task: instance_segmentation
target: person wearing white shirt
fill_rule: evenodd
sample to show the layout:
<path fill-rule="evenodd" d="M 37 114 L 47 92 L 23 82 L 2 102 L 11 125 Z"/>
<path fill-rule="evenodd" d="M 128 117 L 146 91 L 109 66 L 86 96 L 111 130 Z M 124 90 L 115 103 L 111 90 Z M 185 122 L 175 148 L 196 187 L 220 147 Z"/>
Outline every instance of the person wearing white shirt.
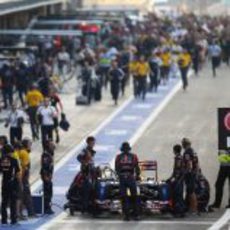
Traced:
<path fill-rule="evenodd" d="M 209 47 L 209 54 L 211 58 L 212 62 L 212 65 L 213 77 L 217 76 L 216 75 L 216 70 L 219 66 L 221 61 L 221 56 L 222 50 L 220 46 L 218 45 L 216 41 L 214 41 Z"/>
<path fill-rule="evenodd" d="M 58 53 L 57 57 L 58 61 L 58 65 L 59 73 L 63 75 L 66 74 L 68 68 L 67 68 L 70 63 L 70 56 L 68 52 L 67 52 L 65 47 L 62 47 L 62 50 Z"/>
<path fill-rule="evenodd" d="M 43 148 L 47 140 L 53 140 L 54 119 L 57 115 L 56 109 L 52 106 L 51 107 L 49 98 L 45 98 L 44 103 L 44 105 L 40 106 L 37 112 L 37 115 L 41 125 L 41 128 L 42 142 Z"/>
<path fill-rule="evenodd" d="M 23 124 L 26 118 L 26 114 L 22 110 L 18 109 L 16 104 L 13 104 L 12 107 L 11 111 L 8 116 L 5 125 L 5 127 L 10 127 L 9 133 L 10 137 L 10 141 L 13 146 L 17 141 L 21 141 L 22 140 L 23 130 Z"/>

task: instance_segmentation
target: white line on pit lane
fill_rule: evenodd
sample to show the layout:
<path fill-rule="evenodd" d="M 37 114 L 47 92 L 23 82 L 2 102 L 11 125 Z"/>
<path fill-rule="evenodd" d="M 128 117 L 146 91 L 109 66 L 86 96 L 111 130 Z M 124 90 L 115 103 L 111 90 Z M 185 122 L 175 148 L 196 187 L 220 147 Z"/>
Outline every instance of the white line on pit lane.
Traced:
<path fill-rule="evenodd" d="M 122 121 L 136 121 L 141 119 L 141 117 L 140 116 L 130 115 L 123 115 L 121 118 Z"/>
<path fill-rule="evenodd" d="M 159 87 L 159 91 L 165 91 L 169 89 L 169 86 L 167 85 L 162 85 Z"/>
<path fill-rule="evenodd" d="M 115 149 L 115 145 L 100 145 L 98 143 L 95 147 L 95 150 L 98 152 L 110 151 L 114 149 Z"/>
<path fill-rule="evenodd" d="M 76 171 L 76 172 L 80 170 L 80 165 L 75 163 L 71 163 L 73 164 L 68 164 L 67 167 L 68 171 Z"/>
<path fill-rule="evenodd" d="M 110 130 L 106 130 L 105 133 L 106 135 L 111 136 L 125 136 L 128 132 L 128 131 L 124 129 L 125 130 L 119 129 L 108 129 Z"/>
<path fill-rule="evenodd" d="M 160 220 L 162 221 L 156 220 L 143 220 L 139 221 L 138 222 L 140 224 L 150 224 L 163 225 L 161 224 L 170 225 L 199 225 L 197 226 L 203 225 L 207 225 L 209 226 L 213 224 L 213 221 L 174 221 Z M 75 219 L 68 219 L 64 220 L 59 220 L 55 221 L 55 224 L 91 224 L 91 222 L 92 220 L 86 219 L 87 220 Z M 127 223 L 121 220 L 97 220 L 93 219 L 93 221 L 94 224 L 122 224 Z M 136 222 L 138 221 L 129 221 L 128 223 L 138 223 Z"/>
<path fill-rule="evenodd" d="M 64 186 L 55 186 L 54 185 L 53 190 L 56 195 L 63 195 L 64 194 L 65 195 L 67 193 L 68 189 L 68 187 Z"/>
<path fill-rule="evenodd" d="M 222 217 L 211 226 L 208 230 L 219 230 L 223 228 L 230 220 L 230 209 L 227 209 Z M 230 225 L 229 228 L 227 229 L 230 229 Z"/>
<path fill-rule="evenodd" d="M 132 107 L 132 108 L 137 109 L 148 109 L 152 107 L 152 104 L 146 103 L 147 104 L 140 103 L 136 103 L 138 104 L 134 104 Z"/>
<path fill-rule="evenodd" d="M 147 95 L 147 98 L 151 98 L 151 99 L 155 98 L 159 98 L 160 96 L 158 92 L 156 93 L 152 93 Z"/>

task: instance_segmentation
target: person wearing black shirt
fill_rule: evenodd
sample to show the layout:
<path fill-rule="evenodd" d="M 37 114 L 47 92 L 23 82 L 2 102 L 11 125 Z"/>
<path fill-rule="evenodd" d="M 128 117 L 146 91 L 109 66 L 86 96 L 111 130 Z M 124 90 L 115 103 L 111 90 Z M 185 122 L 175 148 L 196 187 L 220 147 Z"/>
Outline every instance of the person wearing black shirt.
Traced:
<path fill-rule="evenodd" d="M 173 146 L 174 160 L 173 172 L 171 176 L 171 177 L 166 181 L 170 183 L 172 189 L 171 189 L 173 200 L 173 214 L 177 217 L 183 217 L 186 210 L 185 204 L 183 196 L 184 192 L 184 184 L 183 186 L 184 180 L 183 160 L 183 157 L 181 153 L 182 151 L 182 146 L 177 144 L 178 145 Z"/>
<path fill-rule="evenodd" d="M 108 74 L 110 79 L 111 87 L 111 91 L 112 97 L 115 103 L 116 106 L 117 104 L 117 103 L 121 87 L 121 82 L 125 75 L 123 71 L 118 67 L 118 63 L 115 61 L 113 61 L 112 64 L 112 68 L 110 69 Z"/>
<path fill-rule="evenodd" d="M 160 60 L 157 55 L 158 54 L 154 53 L 153 54 L 149 61 L 150 73 L 150 91 L 152 92 L 154 88 L 154 92 L 157 92 L 158 86 L 159 81 L 158 80 L 160 72 Z"/>
<path fill-rule="evenodd" d="M 196 45 L 195 46 L 192 53 L 192 58 L 193 68 L 196 76 L 198 75 L 200 68 L 200 63 L 201 65 L 200 60 L 200 52 L 201 48 L 198 44 Z"/>
<path fill-rule="evenodd" d="M 13 67 L 6 64 L 2 67 L 1 74 L 2 90 L 4 105 L 5 110 L 6 109 L 10 103 L 10 107 L 13 103 L 13 96 L 14 76 L 14 72 Z M 9 101 L 9 104 L 8 103 Z"/>
<path fill-rule="evenodd" d="M 44 143 L 44 149 L 43 153 L 41 157 L 41 169 L 40 173 L 43 184 L 44 200 L 44 204 L 45 214 L 54 214 L 53 210 L 51 208 L 51 202 L 53 194 L 53 185 L 52 181 L 53 171 L 53 158 L 55 146 L 52 141 L 48 140 Z"/>
<path fill-rule="evenodd" d="M 96 151 L 94 149 L 95 144 L 96 140 L 95 137 L 91 136 L 89 136 L 88 138 L 87 136 L 86 143 L 87 144 L 86 149 L 85 147 L 77 157 L 77 159 L 81 164 L 82 165 L 87 164 L 91 162 L 92 162 L 93 165 L 94 163 L 94 156 L 96 155 Z"/>
<path fill-rule="evenodd" d="M 19 66 L 16 70 L 15 74 L 16 82 L 16 86 L 19 96 L 20 102 L 21 100 L 21 105 L 23 106 L 25 105 L 24 96 L 26 95 L 28 88 L 28 74 L 26 66 L 22 63 L 21 62 Z"/>
<path fill-rule="evenodd" d="M 128 50 L 127 50 L 123 52 L 122 52 L 120 57 L 119 60 L 119 66 L 123 72 L 124 74 L 124 76 L 121 81 L 121 85 L 122 95 L 126 94 L 125 93 L 125 88 L 129 79 L 129 66 L 130 58 L 130 54 Z"/>
<path fill-rule="evenodd" d="M 122 202 L 122 207 L 124 215 L 124 220 L 127 221 L 129 220 L 130 212 L 130 201 L 132 202 L 133 206 L 134 219 L 139 220 L 138 202 L 137 197 L 137 188 L 136 181 L 141 179 L 140 178 L 140 169 L 138 163 L 138 158 L 136 154 L 131 153 L 131 148 L 128 142 L 124 142 L 120 148 L 121 152 L 116 158 L 115 163 L 115 169 L 119 178 L 120 186 L 120 191 Z M 127 194 L 127 189 L 129 189 L 131 194 L 131 200 L 129 201 Z"/>
<path fill-rule="evenodd" d="M 82 213 L 88 211 L 91 195 L 93 188 L 93 184 L 92 180 L 94 175 L 95 170 L 94 165 L 94 157 L 96 153 L 97 152 L 93 149 L 96 141 L 94 137 L 93 136 L 89 136 L 86 140 L 87 146 L 81 152 L 77 157 L 77 159 L 81 164 L 81 172 L 83 176 L 82 195 Z"/>
<path fill-rule="evenodd" d="M 190 140 L 187 138 L 183 138 L 182 141 L 182 146 L 184 150 L 183 156 L 184 180 L 186 187 L 186 192 L 188 203 L 188 207 L 190 212 L 194 214 L 197 214 L 198 210 L 197 203 L 197 196 L 195 190 L 196 183 L 196 179 L 200 169 L 199 167 L 199 163 L 198 158 L 196 153 L 192 148 Z"/>
<path fill-rule="evenodd" d="M 10 145 L 6 145 L 4 151 L 5 149 L 5 153 L 0 160 L 0 171 L 2 174 L 2 199 L 1 212 L 2 218 L 1 220 L 2 224 L 7 224 L 8 218 L 7 211 L 8 203 L 10 207 L 10 212 L 11 224 L 13 225 L 17 224 L 16 202 L 17 198 L 17 191 L 18 181 L 20 177 L 20 169 L 19 164 L 17 160 L 11 157 L 11 153 L 12 154 L 14 150 L 12 146 Z"/>
<path fill-rule="evenodd" d="M 49 96 L 51 105 L 52 106 L 56 109 L 57 113 L 57 115 L 59 114 L 59 112 L 63 113 L 63 106 L 61 100 L 59 96 L 55 91 L 56 90 L 52 89 Z M 56 136 L 56 143 L 59 143 L 60 142 L 59 129 L 58 130 L 59 126 L 58 116 L 57 116 L 54 118 L 54 129 Z M 59 110 L 60 107 L 60 112 Z"/>
<path fill-rule="evenodd" d="M 5 156 L 5 147 L 8 143 L 8 141 L 7 136 L 3 135 L 1 135 L 0 138 L 0 160 L 3 156 L 4 154 Z"/>

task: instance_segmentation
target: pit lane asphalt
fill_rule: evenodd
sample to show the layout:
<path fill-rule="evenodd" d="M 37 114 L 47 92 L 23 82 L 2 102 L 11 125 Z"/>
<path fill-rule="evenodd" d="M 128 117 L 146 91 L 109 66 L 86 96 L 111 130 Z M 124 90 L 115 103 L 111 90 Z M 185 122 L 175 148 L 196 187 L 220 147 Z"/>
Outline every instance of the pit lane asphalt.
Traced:
<path fill-rule="evenodd" d="M 173 161 L 172 147 L 175 143 L 179 143 L 181 139 L 185 136 L 190 138 L 194 147 L 198 154 L 200 160 L 202 171 L 209 181 L 211 186 L 211 201 L 213 201 L 214 189 L 214 185 L 216 178 L 218 169 L 217 154 L 217 107 L 228 107 L 230 99 L 229 88 L 229 68 L 223 66 L 220 70 L 217 78 L 212 78 L 210 67 L 204 69 L 199 77 L 192 77 L 190 80 L 190 85 L 187 92 L 179 91 L 166 108 L 160 114 L 156 120 L 152 123 L 133 147 L 134 152 L 138 153 L 140 159 L 157 159 L 159 166 L 159 175 L 160 179 L 166 179 L 171 174 Z M 146 217 L 141 221 L 137 223 L 132 221 L 128 223 L 121 221 L 119 216 L 102 217 L 96 220 L 86 216 L 77 215 L 69 218 L 68 214 L 64 214 L 59 218 L 54 220 L 48 229 L 55 230 L 64 229 L 114 229 L 142 229 L 163 230 L 167 229 L 178 230 L 193 230 L 198 229 L 200 230 L 207 229 L 222 216 L 225 210 L 223 208 L 215 213 L 204 214 L 194 217 L 187 217 L 183 219 L 174 219 L 171 217 L 162 217 L 160 216 Z M 227 204 L 228 195 L 226 186 L 224 196 L 223 204 Z M 220 230 L 227 230 L 230 226 L 225 226 Z"/>

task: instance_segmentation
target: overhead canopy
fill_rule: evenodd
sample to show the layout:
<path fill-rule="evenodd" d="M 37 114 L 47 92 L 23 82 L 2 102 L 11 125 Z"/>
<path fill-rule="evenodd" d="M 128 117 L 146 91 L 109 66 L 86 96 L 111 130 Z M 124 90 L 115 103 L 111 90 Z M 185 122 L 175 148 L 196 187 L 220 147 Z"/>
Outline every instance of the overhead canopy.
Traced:
<path fill-rule="evenodd" d="M 76 30 L 0 30 L 0 35 L 26 35 L 43 36 L 81 36 L 83 35 L 82 31 Z"/>
<path fill-rule="evenodd" d="M 0 46 L 0 52 L 5 51 L 13 52 L 22 51 L 33 51 L 39 49 L 35 46 L 29 46 L 25 47 L 15 46 Z"/>
<path fill-rule="evenodd" d="M 9 0 L 9 1 L 1 3 L 0 4 L 0 16 L 16 12 L 33 9 L 36 8 L 48 5 L 59 4 L 57 3 L 62 3 L 65 1 L 61 0 L 32 0 L 34 1 L 28 0 L 16 0 L 18 1 L 13 0 Z"/>
<path fill-rule="evenodd" d="M 111 6 L 97 8 L 99 7 L 97 7 L 93 9 L 91 8 L 84 8 L 76 10 L 76 12 L 80 13 L 81 12 L 93 14 L 102 13 L 125 13 L 129 12 L 138 13 L 139 11 L 140 10 L 136 7 L 128 6 L 119 5 L 121 6 Z"/>
<path fill-rule="evenodd" d="M 103 21 L 101 20 L 73 20 L 67 19 L 69 20 L 39 20 L 34 24 L 45 25 L 69 25 L 86 24 L 99 24 L 97 25 L 103 24 Z"/>
<path fill-rule="evenodd" d="M 45 20 L 80 20 L 86 21 L 89 23 L 91 23 L 91 21 L 97 21 L 102 23 L 106 21 L 121 21 L 123 20 L 123 16 L 121 15 L 119 15 L 115 12 L 114 14 L 113 11 L 107 12 L 102 12 L 102 13 L 95 11 L 76 11 L 76 13 L 72 14 L 60 15 L 56 15 L 42 16 L 38 17 L 38 21 Z"/>

